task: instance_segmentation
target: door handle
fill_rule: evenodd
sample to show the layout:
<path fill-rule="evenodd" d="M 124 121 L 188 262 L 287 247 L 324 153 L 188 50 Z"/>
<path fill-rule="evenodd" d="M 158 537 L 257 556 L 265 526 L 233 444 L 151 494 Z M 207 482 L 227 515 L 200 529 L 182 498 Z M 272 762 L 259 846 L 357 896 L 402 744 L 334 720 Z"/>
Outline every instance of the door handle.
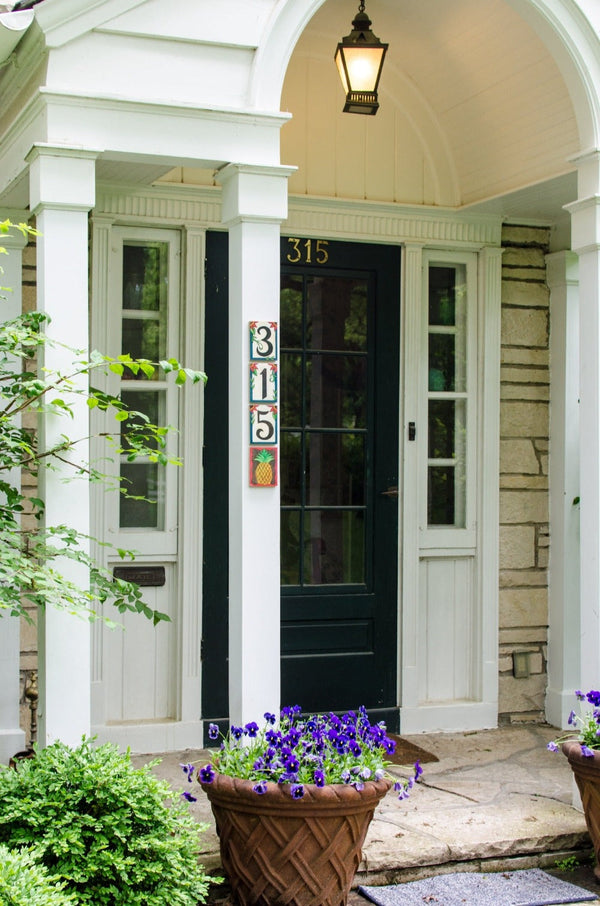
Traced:
<path fill-rule="evenodd" d="M 398 487 L 396 486 L 391 486 L 386 490 L 382 492 L 381 491 L 381 496 L 394 497 L 398 498 Z"/>

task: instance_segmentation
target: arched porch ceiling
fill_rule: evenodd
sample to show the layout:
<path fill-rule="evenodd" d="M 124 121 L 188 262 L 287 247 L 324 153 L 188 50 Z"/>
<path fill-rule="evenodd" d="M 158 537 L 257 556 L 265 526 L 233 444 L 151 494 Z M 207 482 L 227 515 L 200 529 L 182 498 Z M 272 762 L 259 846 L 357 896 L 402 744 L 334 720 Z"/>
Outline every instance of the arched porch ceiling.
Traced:
<path fill-rule="evenodd" d="M 367 8 L 375 33 L 390 44 L 380 87 L 380 110 L 375 118 L 342 114 L 343 96 L 332 56 L 339 38 L 348 32 L 358 4 L 350 0 L 328 0 L 318 10 L 299 39 L 289 63 L 280 107 L 294 115 L 282 132 L 282 161 L 300 167 L 290 184 L 292 193 L 457 206 L 478 204 L 559 177 L 575 169 L 567 160 L 580 149 L 574 110 L 566 86 L 553 57 L 528 23 L 504 0 L 368 0 Z"/>

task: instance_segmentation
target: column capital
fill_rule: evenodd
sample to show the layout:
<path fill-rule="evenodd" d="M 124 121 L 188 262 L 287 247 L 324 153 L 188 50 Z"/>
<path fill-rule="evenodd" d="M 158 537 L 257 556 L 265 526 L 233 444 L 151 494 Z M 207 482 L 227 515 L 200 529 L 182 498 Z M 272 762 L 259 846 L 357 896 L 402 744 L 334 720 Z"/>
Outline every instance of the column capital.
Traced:
<path fill-rule="evenodd" d="M 95 205 L 95 161 L 99 154 L 98 150 L 51 145 L 40 143 L 34 145 L 26 156 L 26 160 L 29 164 L 30 200 L 31 213 L 37 214 L 41 209 L 49 208 L 88 212 Z"/>
<path fill-rule="evenodd" d="M 229 225 L 242 221 L 281 222 L 287 218 L 287 181 L 296 168 L 277 165 L 262 166 L 237 163 L 229 163 L 217 172 L 216 177 L 223 189 L 222 223 Z"/>
<path fill-rule="evenodd" d="M 579 258 L 575 251 L 564 250 L 557 252 L 551 253 L 545 256 L 546 266 L 547 284 L 550 290 L 561 286 L 574 285 L 578 285 L 579 281 Z"/>
<path fill-rule="evenodd" d="M 564 206 L 571 216 L 572 238 L 571 244 L 574 251 L 580 255 L 600 252 L 600 194 L 593 194 L 588 196 L 581 197 L 576 201 Z"/>

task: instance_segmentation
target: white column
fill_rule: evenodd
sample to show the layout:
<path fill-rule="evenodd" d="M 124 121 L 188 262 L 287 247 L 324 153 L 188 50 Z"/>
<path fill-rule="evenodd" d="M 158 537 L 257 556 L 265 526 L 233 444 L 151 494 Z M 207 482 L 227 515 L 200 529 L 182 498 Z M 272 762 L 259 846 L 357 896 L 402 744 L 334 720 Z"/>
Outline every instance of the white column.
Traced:
<path fill-rule="evenodd" d="M 11 756 L 25 747 L 25 734 L 19 727 L 19 706 L 20 688 L 19 681 L 20 627 L 18 618 L 3 613 L 0 617 L 0 763 L 7 763 Z M 0 302 L 3 322 L 21 315 L 22 295 L 22 251 L 28 239 L 16 230 L 9 234 L 0 236 L 0 245 L 6 248 L 9 254 L 1 257 L 0 264 L 4 272 L 0 277 L 0 286 L 11 288 L 12 292 L 0 293 L 7 298 Z M 2 212 L 13 222 L 22 222 L 27 220 L 27 215 L 23 212 L 9 212 Z M 19 476 L 13 476 L 9 479 L 17 487 L 19 482 Z"/>
<path fill-rule="evenodd" d="M 549 604 L 548 683 L 546 699 L 546 718 L 554 726 L 565 727 L 574 702 L 573 691 L 580 683 L 580 612 L 573 604 L 579 601 L 579 508 L 574 502 L 580 493 L 579 476 L 579 317 L 578 260 L 574 251 L 552 253 L 546 257 L 547 283 L 550 290 L 551 327 L 550 340 L 551 382 L 550 401 L 550 480 L 551 556 L 549 566 Z"/>
<path fill-rule="evenodd" d="M 88 348 L 88 213 L 94 204 L 95 182 L 95 153 L 36 145 L 27 157 L 30 167 L 30 206 L 36 217 L 39 230 L 37 272 L 38 307 L 53 319 L 47 330 L 48 336 L 86 353 Z M 90 625 L 86 620 L 52 608 L 40 615 L 39 647 L 40 687 L 39 741 L 42 745 L 58 739 L 76 746 L 90 730 Z M 86 477 L 64 483 L 64 477 L 72 471 L 64 467 L 42 475 L 46 525 L 66 524 L 87 535 L 90 531 L 89 488 Z M 47 446 L 65 432 L 72 438 L 86 438 L 89 432 L 88 409 L 84 398 L 73 398 L 73 419 L 43 416 L 40 428 L 41 441 Z M 61 347 L 45 351 L 46 368 L 65 371 L 71 366 L 72 353 Z M 90 578 L 85 568 L 71 561 L 60 563 L 62 574 L 85 588 Z M 84 461 L 88 460 L 88 443 L 78 445 L 78 457 Z"/>
<path fill-rule="evenodd" d="M 577 160 L 578 170 L 578 201 L 569 206 L 572 220 L 572 248 L 579 255 L 580 343 L 580 497 L 580 670 L 578 686 L 583 689 L 596 688 L 600 671 L 600 387 L 600 152 L 595 151 Z M 571 606 L 576 606 L 576 599 L 571 598 Z"/>
<path fill-rule="evenodd" d="M 280 224 L 287 214 L 287 179 L 292 170 L 282 167 L 261 167 L 230 164 L 221 171 L 219 178 L 223 188 L 223 222 L 229 227 L 229 684 L 230 720 L 237 725 L 260 719 L 265 711 L 277 712 L 280 706 L 280 535 L 279 488 L 254 488 L 249 486 L 249 321 L 279 322 L 280 262 Z"/>
<path fill-rule="evenodd" d="M 478 257 L 479 302 L 478 345 L 484 365 L 481 369 L 479 429 L 480 444 L 479 457 L 478 545 L 481 563 L 478 574 L 481 636 L 480 696 L 483 704 L 481 726 L 493 726 L 497 725 L 498 703 L 498 659 L 499 603 L 498 575 L 499 567 L 499 465 L 501 338 L 502 252 L 502 248 L 483 248 Z"/>

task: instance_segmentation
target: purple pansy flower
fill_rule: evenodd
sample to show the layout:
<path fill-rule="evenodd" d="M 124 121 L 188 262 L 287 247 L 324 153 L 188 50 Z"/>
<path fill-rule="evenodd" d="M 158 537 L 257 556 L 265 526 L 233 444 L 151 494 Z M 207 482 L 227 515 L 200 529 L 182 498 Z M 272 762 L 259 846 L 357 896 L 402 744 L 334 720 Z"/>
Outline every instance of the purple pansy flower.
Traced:
<path fill-rule="evenodd" d="M 215 771 L 212 764 L 208 764 L 200 769 L 199 774 L 199 778 L 201 782 L 209 784 L 213 782 L 215 775 Z"/>
<path fill-rule="evenodd" d="M 185 791 L 181 793 L 181 797 L 189 802 L 196 802 L 198 798 L 193 796 L 190 791 L 186 790 Z"/>
<path fill-rule="evenodd" d="M 301 799 L 304 795 L 304 788 L 303 784 L 296 783 L 291 785 L 291 792 L 292 798 L 297 799 Z"/>

